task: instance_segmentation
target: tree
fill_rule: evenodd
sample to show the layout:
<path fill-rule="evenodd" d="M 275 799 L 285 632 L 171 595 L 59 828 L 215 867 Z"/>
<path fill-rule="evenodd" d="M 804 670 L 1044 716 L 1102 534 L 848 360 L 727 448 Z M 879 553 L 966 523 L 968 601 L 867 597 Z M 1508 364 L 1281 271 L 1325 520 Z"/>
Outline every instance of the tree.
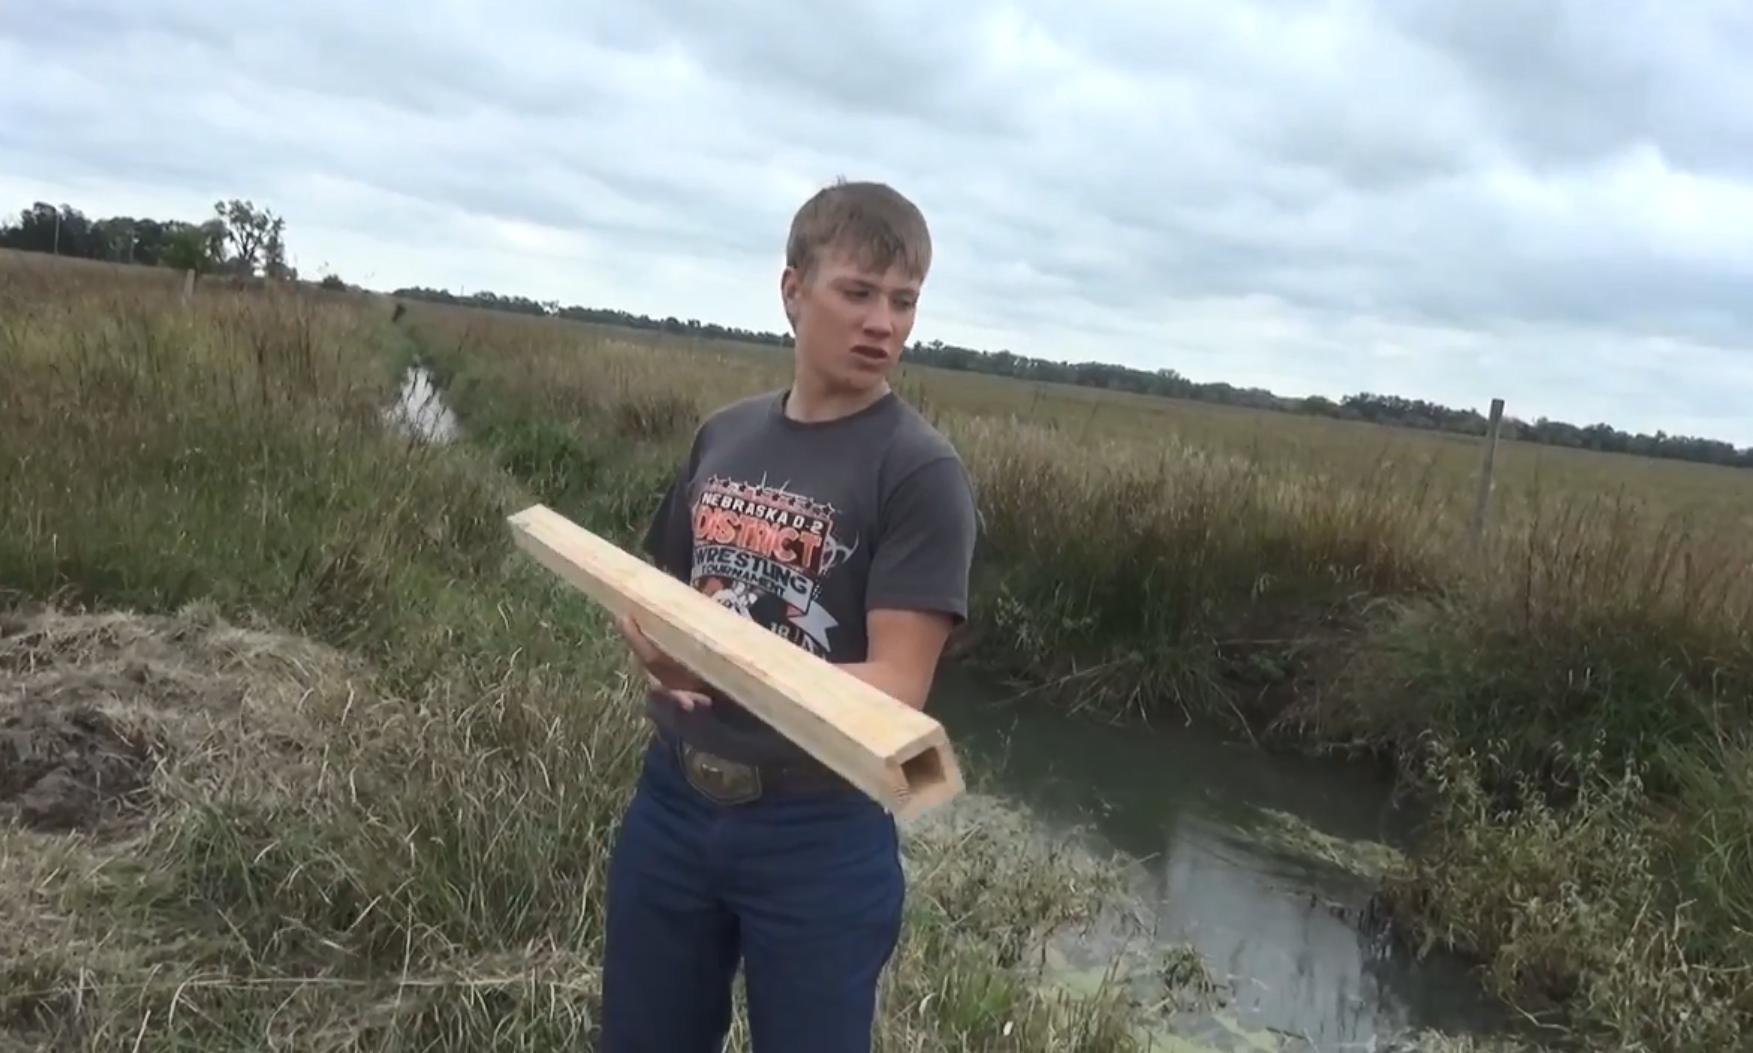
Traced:
<path fill-rule="evenodd" d="M 223 258 L 223 269 L 234 274 L 253 276 L 260 274 L 277 280 L 290 277 L 290 269 L 285 262 L 284 219 L 246 200 L 232 199 L 215 202 L 215 215 L 226 231 L 224 245 L 229 251 Z"/>
<path fill-rule="evenodd" d="M 160 256 L 160 262 L 175 269 L 191 271 L 202 276 L 225 269 L 225 248 L 228 232 L 222 221 L 210 220 L 197 225 L 179 222 L 168 224 L 164 247 Z"/>

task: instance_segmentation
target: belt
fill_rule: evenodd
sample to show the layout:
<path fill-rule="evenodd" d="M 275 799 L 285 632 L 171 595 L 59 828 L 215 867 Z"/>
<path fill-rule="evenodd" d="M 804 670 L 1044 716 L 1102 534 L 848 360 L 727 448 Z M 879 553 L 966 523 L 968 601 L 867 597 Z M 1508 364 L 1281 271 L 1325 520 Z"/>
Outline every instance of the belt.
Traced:
<path fill-rule="evenodd" d="M 654 741 L 677 760 L 688 783 L 700 794 L 717 804 L 731 806 L 750 803 L 770 796 L 813 796 L 841 794 L 855 791 L 853 785 L 824 765 L 812 762 L 754 764 L 732 760 L 709 752 L 673 736 L 659 733 Z"/>

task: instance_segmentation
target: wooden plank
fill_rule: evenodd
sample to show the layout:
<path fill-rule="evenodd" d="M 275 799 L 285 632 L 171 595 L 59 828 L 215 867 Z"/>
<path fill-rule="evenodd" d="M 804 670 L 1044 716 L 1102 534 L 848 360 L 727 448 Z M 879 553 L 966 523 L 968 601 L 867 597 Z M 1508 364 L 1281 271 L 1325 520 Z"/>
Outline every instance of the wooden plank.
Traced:
<path fill-rule="evenodd" d="M 784 639 L 539 503 L 516 513 L 508 518 L 516 543 L 535 560 L 615 614 L 631 612 L 649 637 L 669 655 L 750 711 L 903 820 L 913 818 L 960 795 L 965 782 L 940 722 Z"/>

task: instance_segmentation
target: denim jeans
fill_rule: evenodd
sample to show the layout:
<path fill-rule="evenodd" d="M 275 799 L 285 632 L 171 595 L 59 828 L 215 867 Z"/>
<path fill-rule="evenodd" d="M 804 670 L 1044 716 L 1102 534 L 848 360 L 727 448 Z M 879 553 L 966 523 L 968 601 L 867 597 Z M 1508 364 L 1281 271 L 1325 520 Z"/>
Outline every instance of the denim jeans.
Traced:
<path fill-rule="evenodd" d="M 673 750 L 654 743 L 619 833 L 609 867 L 601 1053 L 719 1053 L 731 1018 L 733 976 L 742 962 L 754 1053 L 869 1053 L 879 975 L 894 953 L 901 927 L 904 892 L 897 829 L 891 816 L 861 794 L 767 796 L 743 805 L 720 806 L 693 788 Z"/>

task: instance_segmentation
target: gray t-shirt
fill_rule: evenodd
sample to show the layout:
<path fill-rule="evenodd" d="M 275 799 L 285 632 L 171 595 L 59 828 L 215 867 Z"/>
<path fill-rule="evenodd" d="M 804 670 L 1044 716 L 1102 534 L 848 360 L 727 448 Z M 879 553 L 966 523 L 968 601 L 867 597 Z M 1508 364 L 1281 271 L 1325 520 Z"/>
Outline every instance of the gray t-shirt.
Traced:
<path fill-rule="evenodd" d="M 644 547 L 656 566 L 830 663 L 853 663 L 867 659 L 866 611 L 877 608 L 932 610 L 965 620 L 978 519 L 969 479 L 955 448 L 929 421 L 892 392 L 859 413 L 832 421 L 804 423 L 784 415 L 784 390 L 740 400 L 717 411 L 701 423 L 689 456 L 647 530 Z M 809 756 L 750 712 L 713 691 L 713 705 L 687 712 L 659 694 L 650 695 L 648 710 L 658 726 L 704 750 L 748 763 L 799 761 Z"/>

